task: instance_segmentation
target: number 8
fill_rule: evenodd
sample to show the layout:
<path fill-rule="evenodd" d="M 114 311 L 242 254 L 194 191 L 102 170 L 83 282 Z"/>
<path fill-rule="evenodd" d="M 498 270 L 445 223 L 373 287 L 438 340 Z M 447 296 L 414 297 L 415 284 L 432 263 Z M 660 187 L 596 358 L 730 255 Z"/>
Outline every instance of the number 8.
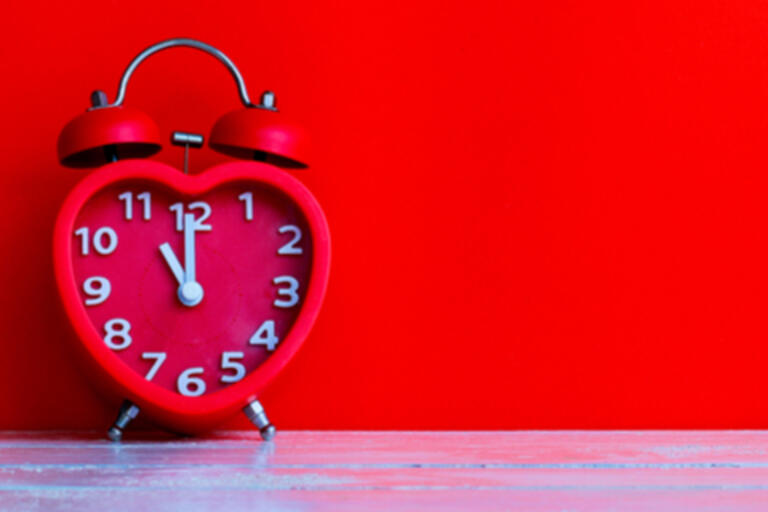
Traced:
<path fill-rule="evenodd" d="M 106 332 L 104 339 L 105 344 L 112 350 L 123 350 L 132 344 L 132 338 L 129 333 L 131 326 L 127 320 L 120 318 L 116 318 L 110 320 L 105 323 L 104 328 Z M 120 343 L 114 343 L 114 338 L 120 338 L 124 341 Z"/>

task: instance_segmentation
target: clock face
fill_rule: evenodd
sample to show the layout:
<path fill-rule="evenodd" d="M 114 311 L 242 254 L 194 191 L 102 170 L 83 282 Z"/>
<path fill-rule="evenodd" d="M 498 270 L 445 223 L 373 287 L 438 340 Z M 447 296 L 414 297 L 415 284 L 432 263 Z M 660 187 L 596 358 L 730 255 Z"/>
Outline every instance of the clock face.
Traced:
<path fill-rule="evenodd" d="M 247 180 L 228 182 L 197 196 L 185 196 L 155 180 L 125 179 L 100 190 L 86 201 L 75 218 L 72 234 L 71 254 L 73 274 L 82 304 L 91 323 L 105 344 L 123 363 L 146 380 L 178 394 L 193 397 L 211 394 L 244 378 L 274 353 L 291 329 L 301 311 L 312 268 L 313 242 L 307 221 L 298 205 L 286 194 L 266 184 Z"/>

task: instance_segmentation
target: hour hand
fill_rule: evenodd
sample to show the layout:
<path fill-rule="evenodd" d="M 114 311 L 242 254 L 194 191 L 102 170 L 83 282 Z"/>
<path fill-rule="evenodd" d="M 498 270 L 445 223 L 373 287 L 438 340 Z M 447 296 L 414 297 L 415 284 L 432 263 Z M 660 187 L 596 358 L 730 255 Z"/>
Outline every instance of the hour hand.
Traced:
<path fill-rule="evenodd" d="M 181 287 L 184 284 L 185 272 L 175 254 L 167 241 L 159 246 L 160 251 L 174 276 Z"/>

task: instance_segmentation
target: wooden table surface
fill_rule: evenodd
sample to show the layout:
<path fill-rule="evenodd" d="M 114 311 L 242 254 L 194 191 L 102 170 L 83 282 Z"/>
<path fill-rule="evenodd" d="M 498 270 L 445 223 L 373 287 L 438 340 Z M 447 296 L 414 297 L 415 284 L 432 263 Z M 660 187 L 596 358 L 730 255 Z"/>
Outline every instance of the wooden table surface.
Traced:
<path fill-rule="evenodd" d="M 0 510 L 140 510 L 150 512 L 170 510 L 231 512 L 242 510 L 476 510 L 547 511 L 726 510 L 768 510 L 768 431 L 672 431 L 602 432 L 560 431 L 550 432 L 280 432 L 272 443 L 260 442 L 254 433 L 229 432 L 203 439 L 132 440 L 116 446 L 91 434 L 0 432 Z"/>

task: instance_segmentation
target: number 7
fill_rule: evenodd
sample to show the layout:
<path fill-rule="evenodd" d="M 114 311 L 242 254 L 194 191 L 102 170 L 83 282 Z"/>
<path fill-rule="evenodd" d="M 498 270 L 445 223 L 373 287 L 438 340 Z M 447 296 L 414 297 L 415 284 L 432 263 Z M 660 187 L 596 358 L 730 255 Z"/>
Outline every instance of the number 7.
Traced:
<path fill-rule="evenodd" d="M 151 368 L 147 373 L 145 378 L 149 381 L 151 381 L 157 373 L 164 362 L 166 360 L 167 354 L 163 352 L 144 352 L 140 357 L 144 360 L 154 359 L 155 360 Z"/>

